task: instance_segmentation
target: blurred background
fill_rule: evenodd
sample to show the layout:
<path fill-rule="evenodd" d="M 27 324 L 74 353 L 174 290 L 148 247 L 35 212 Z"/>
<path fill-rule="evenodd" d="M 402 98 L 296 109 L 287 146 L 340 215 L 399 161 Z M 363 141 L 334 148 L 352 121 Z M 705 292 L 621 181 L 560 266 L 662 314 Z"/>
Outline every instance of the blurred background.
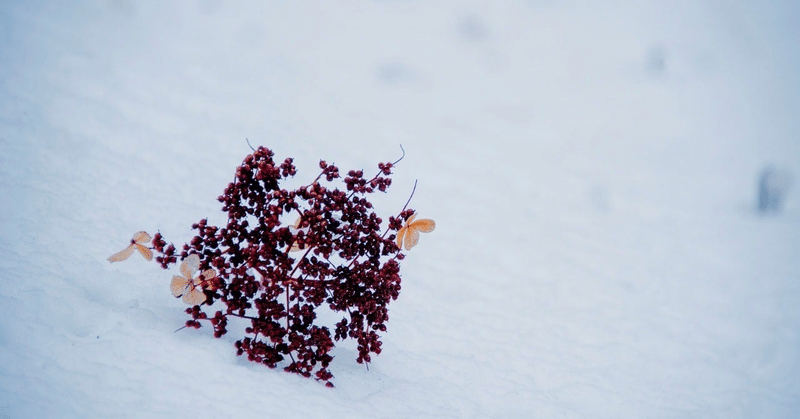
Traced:
<path fill-rule="evenodd" d="M 800 189 L 800 5 L 791 1 L 637 1 L 511 0 L 498 2 L 389 0 L 324 2 L 108 1 L 0 1 L 0 319 L 0 417 L 80 417 L 91 411 L 110 418 L 140 408 L 143 416 L 178 414 L 251 414 L 250 405 L 287 417 L 325 413 L 330 417 L 669 417 L 792 417 L 800 408 Z M 212 224 L 226 222 L 216 199 L 250 150 L 245 139 L 296 160 L 299 186 L 316 177 L 320 158 L 348 169 L 377 170 L 377 163 L 405 157 L 396 168 L 391 193 L 375 198 L 385 219 L 403 206 L 418 179 L 411 206 L 438 225 L 404 261 L 404 291 L 391 308 L 384 352 L 365 373 L 345 343 L 337 357 L 336 392 L 237 360 L 228 341 L 214 340 L 200 332 L 171 333 L 184 322 L 182 307 L 166 290 L 170 275 L 140 261 L 109 266 L 104 258 L 122 248 L 136 230 L 159 231 L 177 244 L 191 239 L 190 224 L 207 216 Z M 200 394 L 204 401 L 187 407 L 179 398 Z"/>

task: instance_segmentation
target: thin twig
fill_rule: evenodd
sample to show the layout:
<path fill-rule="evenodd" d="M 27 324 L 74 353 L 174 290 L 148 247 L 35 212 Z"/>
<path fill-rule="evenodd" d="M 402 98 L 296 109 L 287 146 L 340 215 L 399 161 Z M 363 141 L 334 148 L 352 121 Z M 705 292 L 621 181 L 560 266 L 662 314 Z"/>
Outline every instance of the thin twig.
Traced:
<path fill-rule="evenodd" d="M 412 190 L 411 194 L 408 199 L 406 203 L 401 211 L 405 211 L 411 200 L 414 194 L 417 184 L 417 180 L 415 180 L 414 186 Z"/>
<path fill-rule="evenodd" d="M 392 163 L 394 165 L 395 165 L 402 160 L 405 156 L 405 152 L 403 147 L 401 143 L 400 146 L 400 147 L 403 154 L 402 155 L 399 159 Z"/>
<path fill-rule="evenodd" d="M 286 319 L 287 327 L 287 333 L 290 329 L 290 316 L 289 309 L 290 311 L 289 304 L 289 299 L 290 285 L 288 282 L 286 285 L 286 307 L 287 315 Z"/>
<path fill-rule="evenodd" d="M 252 146 L 250 143 L 248 138 L 246 138 L 246 141 L 248 145 L 251 149 L 252 151 L 256 151 Z"/>
<path fill-rule="evenodd" d="M 234 313 L 230 312 L 232 313 L 226 313 L 225 316 L 231 316 L 248 319 L 253 320 L 259 320 L 259 318 L 245 315 L 241 315 Z"/>
<path fill-rule="evenodd" d="M 416 189 L 417 184 L 418 180 L 415 180 L 414 186 L 412 190 L 411 194 L 403 207 L 400 212 L 401 212 L 405 211 L 411 200 L 413 196 Z M 381 236 L 381 238 L 385 237 L 391 229 L 391 228 L 387 226 L 387 228 Z M 402 251 L 402 246 L 401 249 Z M 348 267 L 350 266 L 349 264 Z"/>

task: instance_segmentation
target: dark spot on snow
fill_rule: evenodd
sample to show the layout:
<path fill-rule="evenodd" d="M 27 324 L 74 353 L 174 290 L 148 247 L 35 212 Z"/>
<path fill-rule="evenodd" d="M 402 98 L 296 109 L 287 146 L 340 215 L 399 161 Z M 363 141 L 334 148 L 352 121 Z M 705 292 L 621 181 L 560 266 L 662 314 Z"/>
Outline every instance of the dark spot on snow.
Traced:
<path fill-rule="evenodd" d="M 381 64 L 376 70 L 376 75 L 379 80 L 387 84 L 396 84 L 411 81 L 414 77 L 413 73 L 405 64 L 394 62 Z"/>
<path fill-rule="evenodd" d="M 776 168 L 772 166 L 767 166 L 762 171 L 759 177 L 758 185 L 757 208 L 758 212 L 762 214 L 776 214 L 780 212 L 788 192 L 793 182 L 792 176 L 788 171 Z"/>
<path fill-rule="evenodd" d="M 667 60 L 667 51 L 662 45 L 653 45 L 647 50 L 645 57 L 645 70 L 650 74 L 656 76 L 661 75 L 666 72 Z"/>
<path fill-rule="evenodd" d="M 461 38 L 466 42 L 475 44 L 479 43 L 487 38 L 489 34 L 489 30 L 482 20 L 478 16 L 472 15 L 468 15 L 461 18 L 458 24 L 458 32 Z"/>

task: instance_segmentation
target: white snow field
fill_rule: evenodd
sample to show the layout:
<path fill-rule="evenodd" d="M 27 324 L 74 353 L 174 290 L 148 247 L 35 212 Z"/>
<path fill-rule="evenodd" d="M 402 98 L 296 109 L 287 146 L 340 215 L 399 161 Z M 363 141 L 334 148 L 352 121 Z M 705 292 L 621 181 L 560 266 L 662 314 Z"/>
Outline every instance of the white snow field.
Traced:
<path fill-rule="evenodd" d="M 800 416 L 800 41 L 800 5 L 790 1 L 427 1 L 417 0 L 253 2 L 177 1 L 30 1 L 0 0 L 0 418 L 788 418 Z M 392 305 L 382 353 L 365 369 L 352 342 L 339 343 L 332 366 L 336 388 L 249 362 L 235 355 L 236 331 L 214 340 L 208 327 L 174 332 L 188 319 L 168 288 L 172 274 L 137 256 L 112 265 L 105 258 L 123 248 L 135 231 L 159 232 L 178 245 L 192 238 L 191 224 L 205 217 L 217 224 L 226 222 L 216 199 L 250 150 L 246 138 L 298 163 L 297 186 L 315 178 L 319 159 L 371 173 L 406 150 L 388 194 L 374 197 L 384 219 L 400 210 L 419 179 L 410 207 L 438 224 L 403 261 L 403 292 Z M 756 213 L 758 174 L 770 164 L 792 174 L 795 181 L 779 214 Z"/>

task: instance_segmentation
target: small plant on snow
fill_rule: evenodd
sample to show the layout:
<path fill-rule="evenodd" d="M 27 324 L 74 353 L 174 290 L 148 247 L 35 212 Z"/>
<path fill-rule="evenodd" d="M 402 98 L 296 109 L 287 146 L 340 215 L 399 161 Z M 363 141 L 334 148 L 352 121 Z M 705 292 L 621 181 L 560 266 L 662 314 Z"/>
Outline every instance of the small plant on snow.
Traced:
<path fill-rule="evenodd" d="M 292 190 L 280 188 L 281 181 L 297 174 L 292 158 L 277 163 L 271 150 L 260 146 L 237 168 L 235 178 L 218 199 L 229 217 L 226 226 L 212 226 L 204 219 L 192 225 L 198 234 L 178 250 L 158 233 L 152 238 L 145 232 L 135 233 L 128 247 L 107 259 L 111 262 L 126 260 L 136 250 L 149 261 L 157 254 L 156 260 L 165 270 L 180 260 L 180 275 L 173 275 L 170 287 L 173 295 L 192 307 L 185 310 L 190 317 L 185 326 L 199 329 L 204 322 L 210 325 L 218 339 L 226 334 L 230 316 L 245 319 L 251 324 L 242 331 L 244 336 L 235 342 L 237 354 L 272 368 L 282 365 L 285 371 L 315 378 L 332 386 L 329 366 L 333 358 L 330 354 L 336 340 L 355 339 L 358 347 L 357 363 L 370 363 L 371 355 L 381 353 L 380 333 L 386 331 L 389 302 L 398 298 L 401 287 L 400 262 L 404 257 L 401 246 L 408 250 L 417 244 L 420 232 L 432 232 L 436 223 L 427 219 L 415 220 L 414 210 L 404 207 L 397 215 L 388 217 L 388 226 L 382 231 L 383 220 L 373 211 L 373 205 L 367 198 L 376 191 L 385 192 L 391 183 L 391 169 L 397 163 L 380 163 L 378 175 L 366 180 L 361 170 L 351 170 L 343 179 L 335 165 L 320 161 L 321 173 L 309 185 Z M 343 315 L 331 328 L 320 324 L 317 315 L 321 306 Z"/>

